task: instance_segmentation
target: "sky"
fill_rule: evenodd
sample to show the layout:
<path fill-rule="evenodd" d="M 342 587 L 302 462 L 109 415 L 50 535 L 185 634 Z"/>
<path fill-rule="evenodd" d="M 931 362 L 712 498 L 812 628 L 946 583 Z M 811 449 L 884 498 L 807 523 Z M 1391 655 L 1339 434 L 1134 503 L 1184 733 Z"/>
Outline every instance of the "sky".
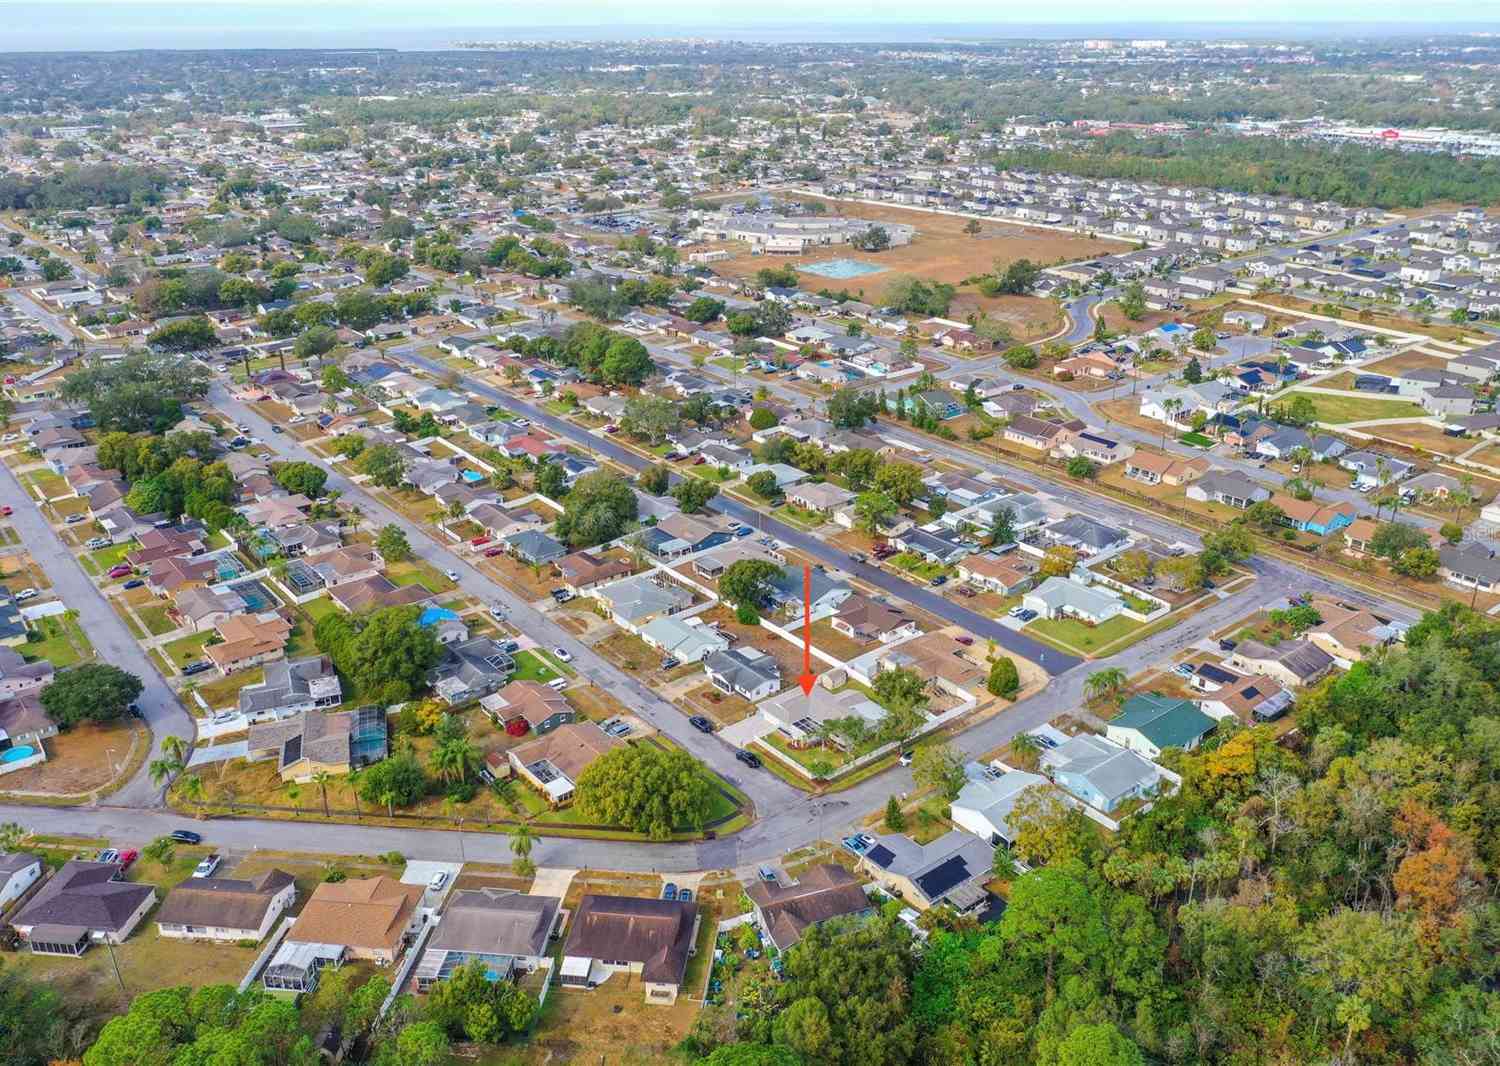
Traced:
<path fill-rule="evenodd" d="M 1200 0 L 1138 0 L 1129 7 L 1130 22 L 1122 22 L 1119 0 L 1077 0 L 1043 10 L 1053 23 L 1038 26 L 1036 5 L 998 5 L 992 0 L 950 0 L 937 12 L 899 0 L 755 0 L 631 0 L 628 24 L 621 21 L 621 0 L 571 0 L 540 6 L 532 0 L 428 0 L 195 0 L 0 0 L 0 51 L 103 50 L 145 48 L 367 47 L 442 48 L 458 39 L 523 38 L 618 39 L 673 36 L 710 36 L 749 40 L 921 40 L 947 37 L 1072 36 L 1093 32 L 1113 36 L 1351 36 L 1413 31 L 1500 28 L 1500 0 L 1424 0 L 1263 0 L 1254 7 L 1255 23 L 1234 23 L 1247 13 L 1241 6 L 1204 5 Z"/>

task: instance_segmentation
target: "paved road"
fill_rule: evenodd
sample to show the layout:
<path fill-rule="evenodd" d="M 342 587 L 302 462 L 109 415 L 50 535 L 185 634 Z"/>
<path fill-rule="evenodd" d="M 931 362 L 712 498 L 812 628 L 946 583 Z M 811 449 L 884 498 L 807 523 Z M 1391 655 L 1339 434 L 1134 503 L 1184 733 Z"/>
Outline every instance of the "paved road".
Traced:
<path fill-rule="evenodd" d="M 25 491 L 7 464 L 0 463 L 0 497 L 15 501 L 12 522 L 33 559 L 45 570 L 63 604 L 79 613 L 77 619 L 97 651 L 99 661 L 116 665 L 138 676 L 145 686 L 139 703 L 153 736 L 153 759 L 160 754 L 162 738 L 172 733 L 192 744 L 196 735 L 195 719 L 187 713 L 147 652 L 142 648 L 38 508 L 31 493 Z M 163 791 L 152 784 L 145 764 L 126 785 L 111 797 L 111 802 L 142 807 L 160 806 Z M 127 754 L 121 750 L 116 757 L 123 760 Z"/>
<path fill-rule="evenodd" d="M 870 584 L 962 626 L 980 638 L 991 639 L 1007 650 L 1041 664 L 1052 674 L 1061 673 L 1080 661 L 951 601 L 927 587 L 910 583 L 884 569 L 851 561 L 847 552 L 768 516 L 746 504 L 722 494 L 713 501 L 713 507 L 736 519 L 761 529 L 830 566 L 841 569 Z M 557 434 L 635 471 L 650 465 L 646 459 L 614 441 L 593 435 L 581 426 L 551 414 L 508 393 L 473 378 L 464 377 L 464 388 L 510 410 L 521 414 Z M 439 374 L 451 372 L 451 368 L 407 351 L 401 357 L 415 365 Z"/>
<path fill-rule="evenodd" d="M 329 469 L 328 487 L 340 490 L 343 499 L 359 506 L 366 517 L 378 525 L 395 524 L 404 531 L 416 555 L 440 570 L 456 570 L 463 590 L 504 606 L 509 622 L 547 648 L 564 647 L 573 657 L 572 667 L 583 677 L 614 695 L 627 707 L 681 744 L 722 776 L 741 786 L 746 775 L 762 786 L 752 797 L 760 809 L 794 799 L 799 793 L 771 775 L 756 775 L 734 759 L 734 749 L 715 737 L 703 735 L 691 727 L 680 710 L 600 656 L 529 603 L 473 566 L 470 560 L 437 544 L 424 527 L 400 514 L 358 484 L 340 474 L 289 435 L 272 433 L 269 422 L 246 404 L 233 397 L 217 380 L 210 389 L 209 402 L 236 422 L 247 425 L 281 458 L 309 461 Z"/>

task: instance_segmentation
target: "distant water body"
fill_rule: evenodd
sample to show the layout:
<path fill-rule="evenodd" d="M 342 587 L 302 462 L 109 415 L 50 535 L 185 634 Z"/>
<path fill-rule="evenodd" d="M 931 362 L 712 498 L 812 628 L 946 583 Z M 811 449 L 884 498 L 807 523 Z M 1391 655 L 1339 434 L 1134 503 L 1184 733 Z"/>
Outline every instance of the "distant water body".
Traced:
<path fill-rule="evenodd" d="M 1431 23 L 1363 21 L 1153 24 L 1145 22 L 1126 23 L 884 22 L 853 19 L 818 23 L 768 20 L 694 25 L 685 23 L 625 24 L 526 25 L 467 5 L 464 14 L 473 18 L 472 25 L 430 14 L 443 4 L 357 7 L 314 0 L 306 4 L 119 2 L 74 3 L 0 2 L 0 52 L 137 50 L 142 49 L 304 49 L 385 48 L 407 50 L 444 50 L 462 41 L 600 41 L 657 38 L 692 38 L 772 43 L 932 43 L 1010 39 L 1065 39 L 1082 37 L 1270 40 L 1385 37 L 1500 29 L 1500 25 L 1450 21 Z M 598 17 L 597 9 L 577 14 Z M 566 19 L 568 6 L 557 9 Z"/>

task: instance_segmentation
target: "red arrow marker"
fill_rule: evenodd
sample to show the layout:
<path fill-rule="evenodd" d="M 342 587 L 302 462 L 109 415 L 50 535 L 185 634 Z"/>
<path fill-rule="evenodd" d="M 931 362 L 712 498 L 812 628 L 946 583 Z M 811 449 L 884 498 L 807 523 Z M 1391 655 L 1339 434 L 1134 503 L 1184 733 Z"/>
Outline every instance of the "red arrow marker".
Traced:
<path fill-rule="evenodd" d="M 811 567 L 805 564 L 804 569 L 804 670 L 798 681 L 805 694 L 809 696 L 816 682 L 816 676 L 812 671 L 811 648 L 812 650 L 810 612 L 811 606 Z"/>

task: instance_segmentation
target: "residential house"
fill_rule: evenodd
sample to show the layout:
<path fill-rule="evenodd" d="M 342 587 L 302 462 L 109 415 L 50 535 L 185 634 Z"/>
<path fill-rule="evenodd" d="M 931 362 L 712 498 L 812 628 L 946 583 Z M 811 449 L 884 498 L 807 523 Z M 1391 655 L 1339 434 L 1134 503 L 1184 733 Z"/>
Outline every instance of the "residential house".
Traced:
<path fill-rule="evenodd" d="M 1106 722 L 1106 738 L 1113 743 L 1156 760 L 1166 748 L 1195 749 L 1204 737 L 1214 729 L 1214 720 L 1202 712 L 1193 700 L 1168 698 L 1151 692 L 1128 697 L 1117 715 Z"/>
<path fill-rule="evenodd" d="M 283 950 L 302 944 L 333 945 L 343 949 L 342 958 L 371 961 L 383 966 L 394 964 L 427 920 L 421 906 L 425 892 L 424 886 L 406 884 L 384 875 L 318 884 L 283 942 Z M 271 968 L 275 968 L 277 957 L 273 956 Z"/>
<path fill-rule="evenodd" d="M 535 788 L 555 807 L 571 800 L 578 778 L 597 759 L 626 742 L 604 732 L 595 722 L 575 722 L 561 725 L 539 737 L 510 749 L 505 756 L 512 770 Z"/>
<path fill-rule="evenodd" d="M 1091 734 L 1084 733 L 1071 738 L 1057 748 L 1050 749 L 1042 756 L 1042 765 L 1055 784 L 1078 799 L 1105 813 L 1112 813 L 1128 800 L 1149 797 L 1157 793 L 1164 779 L 1159 768 L 1135 752 Z"/>
<path fill-rule="evenodd" d="M 0 909 L 7 908 L 41 878 L 44 868 L 42 860 L 33 854 L 22 852 L 0 852 Z"/>
<path fill-rule="evenodd" d="M 854 593 L 841 604 L 830 620 L 831 628 L 843 635 L 861 643 L 888 643 L 915 635 L 919 632 L 915 622 L 901 610 L 860 593 Z"/>
<path fill-rule="evenodd" d="M 758 881 L 745 889 L 757 924 L 778 951 L 785 952 L 797 943 L 807 930 L 838 918 L 859 918 L 873 913 L 874 906 L 857 879 L 842 867 L 831 863 L 824 863 L 805 870 L 795 884 L 789 886 Z"/>
<path fill-rule="evenodd" d="M 252 759 L 276 758 L 279 777 L 284 781 L 307 782 L 321 772 L 342 775 L 383 759 L 388 752 L 388 724 L 385 711 L 377 707 L 366 707 L 353 711 L 339 712 L 309 711 L 276 721 L 254 723 L 250 726 L 247 744 L 247 756 Z"/>
<path fill-rule="evenodd" d="M 245 941 L 260 942 L 274 928 L 277 921 L 296 901 L 296 885 L 292 874 L 273 868 L 252 879 L 217 878 L 189 878 L 170 890 L 155 920 L 161 937 L 177 939 L 201 939 L 231 942 Z"/>
<path fill-rule="evenodd" d="M 94 941 L 122 944 L 157 901 L 154 885 L 125 881 L 120 864 L 69 860 L 28 899 L 11 919 L 11 924 L 26 941 L 33 954 L 82 955 Z"/>
<path fill-rule="evenodd" d="M 1321 648 L 1305 639 L 1281 642 L 1273 647 L 1254 640 L 1242 640 L 1235 649 L 1229 663 L 1232 668 L 1245 672 L 1268 676 L 1293 689 L 1312 684 L 1329 672 L 1334 666 L 1333 658 Z"/>
<path fill-rule="evenodd" d="M 576 720 L 576 712 L 563 694 L 547 685 L 535 681 L 521 680 L 512 682 L 481 700 L 482 706 L 513 735 L 530 731 L 539 736 Z"/>
<path fill-rule="evenodd" d="M 789 503 L 814 512 L 830 512 L 852 501 L 855 493 L 825 482 L 803 484 L 788 491 L 786 497 Z"/>
<path fill-rule="evenodd" d="M 986 883 L 992 878 L 994 848 L 988 842 L 960 829 L 955 829 L 923 846 L 905 835 L 883 833 L 861 857 L 861 865 L 879 881 L 882 887 L 922 911 L 944 903 L 960 914 L 975 912 L 989 901 Z"/>
<path fill-rule="evenodd" d="M 502 642 L 486 636 L 481 636 L 446 645 L 442 660 L 428 673 L 428 681 L 436 694 L 451 706 L 488 696 L 505 686 L 516 669 L 515 661 Z"/>
<path fill-rule="evenodd" d="M 294 660 L 281 659 L 266 664 L 262 682 L 241 688 L 238 700 L 240 712 L 251 719 L 280 716 L 336 706 L 343 701 L 341 684 L 329 658 L 324 655 Z"/>
<path fill-rule="evenodd" d="M 627 561 L 614 558 L 604 558 L 587 551 L 577 551 L 557 560 L 554 565 L 562 580 L 563 586 L 576 595 L 630 573 L 632 568 Z"/>
<path fill-rule="evenodd" d="M 1210 463 L 1203 457 L 1187 460 L 1172 456 L 1136 451 L 1125 463 L 1125 476 L 1150 485 L 1164 484 L 1172 486 L 1181 486 L 1197 480 L 1210 471 Z"/>
<path fill-rule="evenodd" d="M 1103 523 L 1082 514 L 1072 514 L 1046 528 L 1045 533 L 1050 542 L 1073 548 L 1086 557 L 1110 551 L 1129 543 L 1130 537 L 1126 531 Z"/>
<path fill-rule="evenodd" d="M 662 652 L 663 656 L 675 658 L 682 663 L 701 662 L 712 653 L 725 650 L 730 646 L 730 641 L 715 627 L 703 624 L 697 619 L 682 619 L 671 616 L 659 616 L 642 627 L 638 634 L 645 644 Z"/>
<path fill-rule="evenodd" d="M 836 693 L 823 684 L 817 684 L 806 695 L 799 686 L 794 686 L 761 702 L 757 707 L 761 717 L 778 731 L 790 747 L 802 749 L 824 743 L 823 727 L 831 722 L 855 718 L 862 720 L 870 733 L 876 731 L 886 711 L 856 687 L 847 687 Z M 841 747 L 848 748 L 847 737 L 835 735 L 826 738 Z"/>
<path fill-rule="evenodd" d="M 1009 820 L 1017 801 L 1024 792 L 1034 788 L 1050 789 L 1051 785 L 1046 778 L 1037 774 L 1012 769 L 1000 774 L 987 773 L 968 779 L 951 805 L 951 818 L 955 825 L 996 846 L 1012 846 L 1017 833 Z"/>
<path fill-rule="evenodd" d="M 492 981 L 504 981 L 552 967 L 550 941 L 557 936 L 563 913 L 559 897 L 526 894 L 508 888 L 457 889 L 452 893 L 414 971 L 418 992 L 427 993 L 437 982 L 447 979 L 457 967 L 477 962 L 484 966 L 486 977 Z"/>
<path fill-rule="evenodd" d="M 1102 586 L 1085 585 L 1069 577 L 1051 576 L 1023 596 L 1023 606 L 1047 619 L 1075 618 L 1090 625 L 1099 625 L 1121 613 L 1126 608 L 1119 594 Z"/>
<path fill-rule="evenodd" d="M 1403 637 L 1404 627 L 1363 608 L 1353 607 L 1327 600 L 1315 600 L 1312 604 L 1322 620 L 1305 633 L 1305 638 L 1331 656 L 1339 667 L 1345 668 Z"/>
<path fill-rule="evenodd" d="M 1273 678 L 1263 675 L 1242 676 L 1210 664 L 1202 664 L 1194 681 L 1207 670 L 1214 679 L 1211 683 L 1216 687 L 1198 704 L 1203 712 L 1218 721 L 1231 717 L 1248 726 L 1273 720 L 1283 714 L 1293 703 L 1293 695 Z"/>
<path fill-rule="evenodd" d="M 566 987 L 593 988 L 618 972 L 637 976 L 644 987 L 646 1003 L 671 1004 L 676 1001 L 693 952 L 700 919 L 697 906 L 692 902 L 586 893 L 576 909 L 562 953 L 559 980 Z"/>
<path fill-rule="evenodd" d="M 976 587 L 1008 596 L 1024 591 L 1036 581 L 1037 566 L 1026 556 L 1014 551 L 1002 553 L 986 552 L 969 555 L 958 564 L 958 575 L 960 579 Z"/>
<path fill-rule="evenodd" d="M 704 660 L 706 673 L 711 683 L 726 694 L 738 695 L 754 703 L 781 690 L 782 682 L 779 664 L 775 658 L 755 648 L 746 646 L 712 652 Z"/>
<path fill-rule="evenodd" d="M 1493 551 L 1477 541 L 1467 541 L 1457 546 L 1445 546 L 1439 550 L 1440 567 L 1439 574 L 1447 583 L 1488 593 L 1500 585 L 1500 558 L 1496 558 Z"/>
<path fill-rule="evenodd" d="M 283 658 L 286 643 L 293 629 L 293 624 L 277 612 L 272 611 L 254 615 L 243 614 L 232 615 L 217 624 L 215 628 L 221 642 L 207 644 L 203 649 L 204 656 L 213 663 L 221 676 Z"/>
<path fill-rule="evenodd" d="M 1357 513 L 1352 505 L 1344 502 L 1322 503 L 1315 500 L 1301 500 L 1277 492 L 1268 501 L 1282 511 L 1284 524 L 1300 531 L 1325 536 L 1344 528 L 1354 521 Z"/>
<path fill-rule="evenodd" d="M 1241 473 L 1231 471 L 1209 470 L 1186 488 L 1186 497 L 1201 502 L 1214 502 L 1243 510 L 1255 503 L 1270 500 L 1271 490 L 1260 485 Z"/>
<path fill-rule="evenodd" d="M 658 570 L 631 576 L 591 589 L 589 595 L 599 602 L 616 624 L 630 633 L 638 633 L 641 627 L 658 617 L 675 614 L 691 606 L 694 597 L 688 589 L 665 577 Z"/>

